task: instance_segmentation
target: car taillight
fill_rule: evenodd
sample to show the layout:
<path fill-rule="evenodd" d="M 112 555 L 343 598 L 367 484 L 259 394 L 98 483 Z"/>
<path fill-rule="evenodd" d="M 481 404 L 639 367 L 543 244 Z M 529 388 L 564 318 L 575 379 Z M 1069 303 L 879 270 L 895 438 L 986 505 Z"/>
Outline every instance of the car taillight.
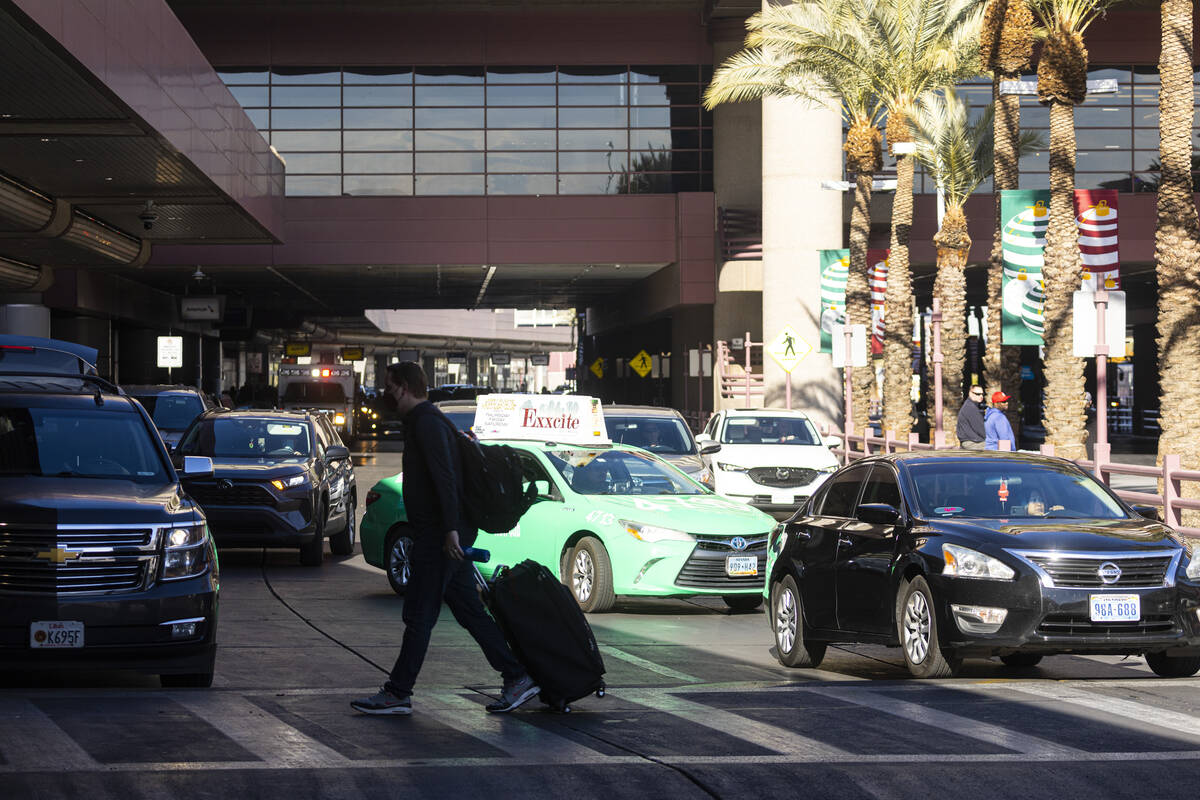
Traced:
<path fill-rule="evenodd" d="M 373 491 L 368 491 L 366 498 L 366 505 L 369 506 L 380 498 L 381 494 L 377 492 Z"/>

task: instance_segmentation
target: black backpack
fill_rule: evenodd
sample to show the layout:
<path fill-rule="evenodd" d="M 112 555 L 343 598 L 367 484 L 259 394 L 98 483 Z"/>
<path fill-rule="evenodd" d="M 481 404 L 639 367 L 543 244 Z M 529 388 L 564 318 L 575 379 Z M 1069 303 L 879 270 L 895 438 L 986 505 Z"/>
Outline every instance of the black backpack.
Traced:
<path fill-rule="evenodd" d="M 450 423 L 460 454 L 462 470 L 464 510 L 468 520 L 478 529 L 491 533 L 505 533 L 515 528 L 523 515 L 535 501 L 537 496 L 536 485 L 531 481 L 527 489 L 523 488 L 524 476 L 521 460 L 515 449 L 506 445 L 483 445 L 460 431 Z"/>

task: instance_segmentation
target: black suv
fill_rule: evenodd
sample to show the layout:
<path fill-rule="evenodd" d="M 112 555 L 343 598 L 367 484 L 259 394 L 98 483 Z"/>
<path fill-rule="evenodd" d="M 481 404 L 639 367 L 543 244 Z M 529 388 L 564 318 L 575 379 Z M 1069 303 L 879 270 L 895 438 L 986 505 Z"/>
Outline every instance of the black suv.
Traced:
<path fill-rule="evenodd" d="M 122 387 L 125 393 L 139 401 L 151 417 L 169 449 L 174 448 L 193 419 L 214 406 L 207 396 L 196 388 L 182 385 L 127 385 Z"/>
<path fill-rule="evenodd" d="M 209 456 L 215 464 L 212 476 L 185 478 L 184 490 L 204 508 L 217 543 L 224 546 L 300 547 L 300 563 L 307 566 L 321 566 L 325 539 L 329 538 L 331 551 L 337 555 L 353 554 L 356 535 L 356 486 L 350 454 L 325 415 L 318 413 L 267 411 L 230 411 L 212 410 L 198 417 L 184 434 L 172 457 L 179 463 L 189 456 Z"/>
<path fill-rule="evenodd" d="M 20 670 L 116 668 L 159 674 L 163 686 L 210 686 L 213 678 L 219 584 L 216 554 L 203 511 L 185 495 L 154 424 L 140 405 L 94 374 L 95 350 L 56 340 L 0 336 L 0 669 Z M 190 459 L 185 467 L 195 474 L 212 474 L 209 459 Z"/>

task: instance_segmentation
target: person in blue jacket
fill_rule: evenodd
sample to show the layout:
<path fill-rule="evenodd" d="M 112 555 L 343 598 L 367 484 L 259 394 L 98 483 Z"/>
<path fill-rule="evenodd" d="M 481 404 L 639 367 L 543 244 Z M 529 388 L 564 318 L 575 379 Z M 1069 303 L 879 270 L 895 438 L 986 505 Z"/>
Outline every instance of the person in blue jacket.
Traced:
<path fill-rule="evenodd" d="M 1000 391 L 995 391 L 991 397 L 991 406 L 985 411 L 985 440 L 984 449 L 991 450 L 998 450 L 1000 440 L 1007 440 L 1010 444 L 1010 449 L 1015 450 L 1017 444 L 1014 432 L 1005 413 L 1010 396 Z"/>

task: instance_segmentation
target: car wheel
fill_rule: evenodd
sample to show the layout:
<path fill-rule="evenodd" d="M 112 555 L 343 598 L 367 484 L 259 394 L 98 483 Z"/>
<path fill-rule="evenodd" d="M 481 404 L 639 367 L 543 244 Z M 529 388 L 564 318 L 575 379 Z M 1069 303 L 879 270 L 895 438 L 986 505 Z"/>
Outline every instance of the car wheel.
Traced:
<path fill-rule="evenodd" d="M 1043 658 L 1041 654 L 1021 653 L 1015 653 L 1001 656 L 1000 660 L 1005 666 L 1013 668 L 1027 668 L 1032 667 L 1040 663 Z"/>
<path fill-rule="evenodd" d="M 728 594 L 722 596 L 722 600 L 731 610 L 738 611 L 752 611 L 759 608 L 762 604 L 763 600 L 761 594 Z"/>
<path fill-rule="evenodd" d="M 1156 675 L 1166 678 L 1178 678 L 1189 677 L 1200 671 L 1200 656 L 1170 656 L 1158 651 L 1158 653 L 1145 653 L 1147 663 Z"/>
<path fill-rule="evenodd" d="M 317 506 L 315 518 L 316 533 L 311 540 L 300 546 L 299 561 L 302 566 L 317 567 L 323 565 L 323 558 L 325 539 L 324 530 L 326 518 L 326 508 L 323 503 Z"/>
<path fill-rule="evenodd" d="M 927 583 L 923 577 L 917 576 L 906 584 L 902 584 L 898 606 L 898 632 L 908 669 L 913 676 L 919 678 L 933 678 L 952 677 L 961 665 L 961 659 L 947 659 L 942 652 L 939 640 L 934 601 Z"/>
<path fill-rule="evenodd" d="M 615 602 L 610 561 L 604 547 L 597 538 L 589 536 L 579 541 L 574 550 L 571 558 L 570 587 L 582 610 L 591 613 L 601 613 L 609 610 Z"/>
<path fill-rule="evenodd" d="M 173 674 L 163 674 L 159 676 L 160 684 L 163 688 L 210 688 L 213 680 L 213 671 L 201 673 Z"/>
<path fill-rule="evenodd" d="M 332 553 L 336 555 L 353 555 L 356 541 L 356 499 L 352 495 L 348 502 L 347 521 L 345 528 L 342 532 L 330 537 L 330 548 Z"/>
<path fill-rule="evenodd" d="M 776 585 L 771 594 L 771 627 L 775 632 L 775 657 L 786 667 L 817 667 L 825 656 L 826 642 L 812 642 L 804 634 L 804 613 L 800 601 L 800 591 L 796 586 L 796 579 L 789 575 Z"/>
<path fill-rule="evenodd" d="M 413 540 L 408 534 L 408 529 L 403 526 L 398 526 L 388 536 L 385 547 L 385 569 L 389 583 L 394 592 L 399 595 L 405 595 L 411 574 L 411 551 L 413 544 Z"/>

